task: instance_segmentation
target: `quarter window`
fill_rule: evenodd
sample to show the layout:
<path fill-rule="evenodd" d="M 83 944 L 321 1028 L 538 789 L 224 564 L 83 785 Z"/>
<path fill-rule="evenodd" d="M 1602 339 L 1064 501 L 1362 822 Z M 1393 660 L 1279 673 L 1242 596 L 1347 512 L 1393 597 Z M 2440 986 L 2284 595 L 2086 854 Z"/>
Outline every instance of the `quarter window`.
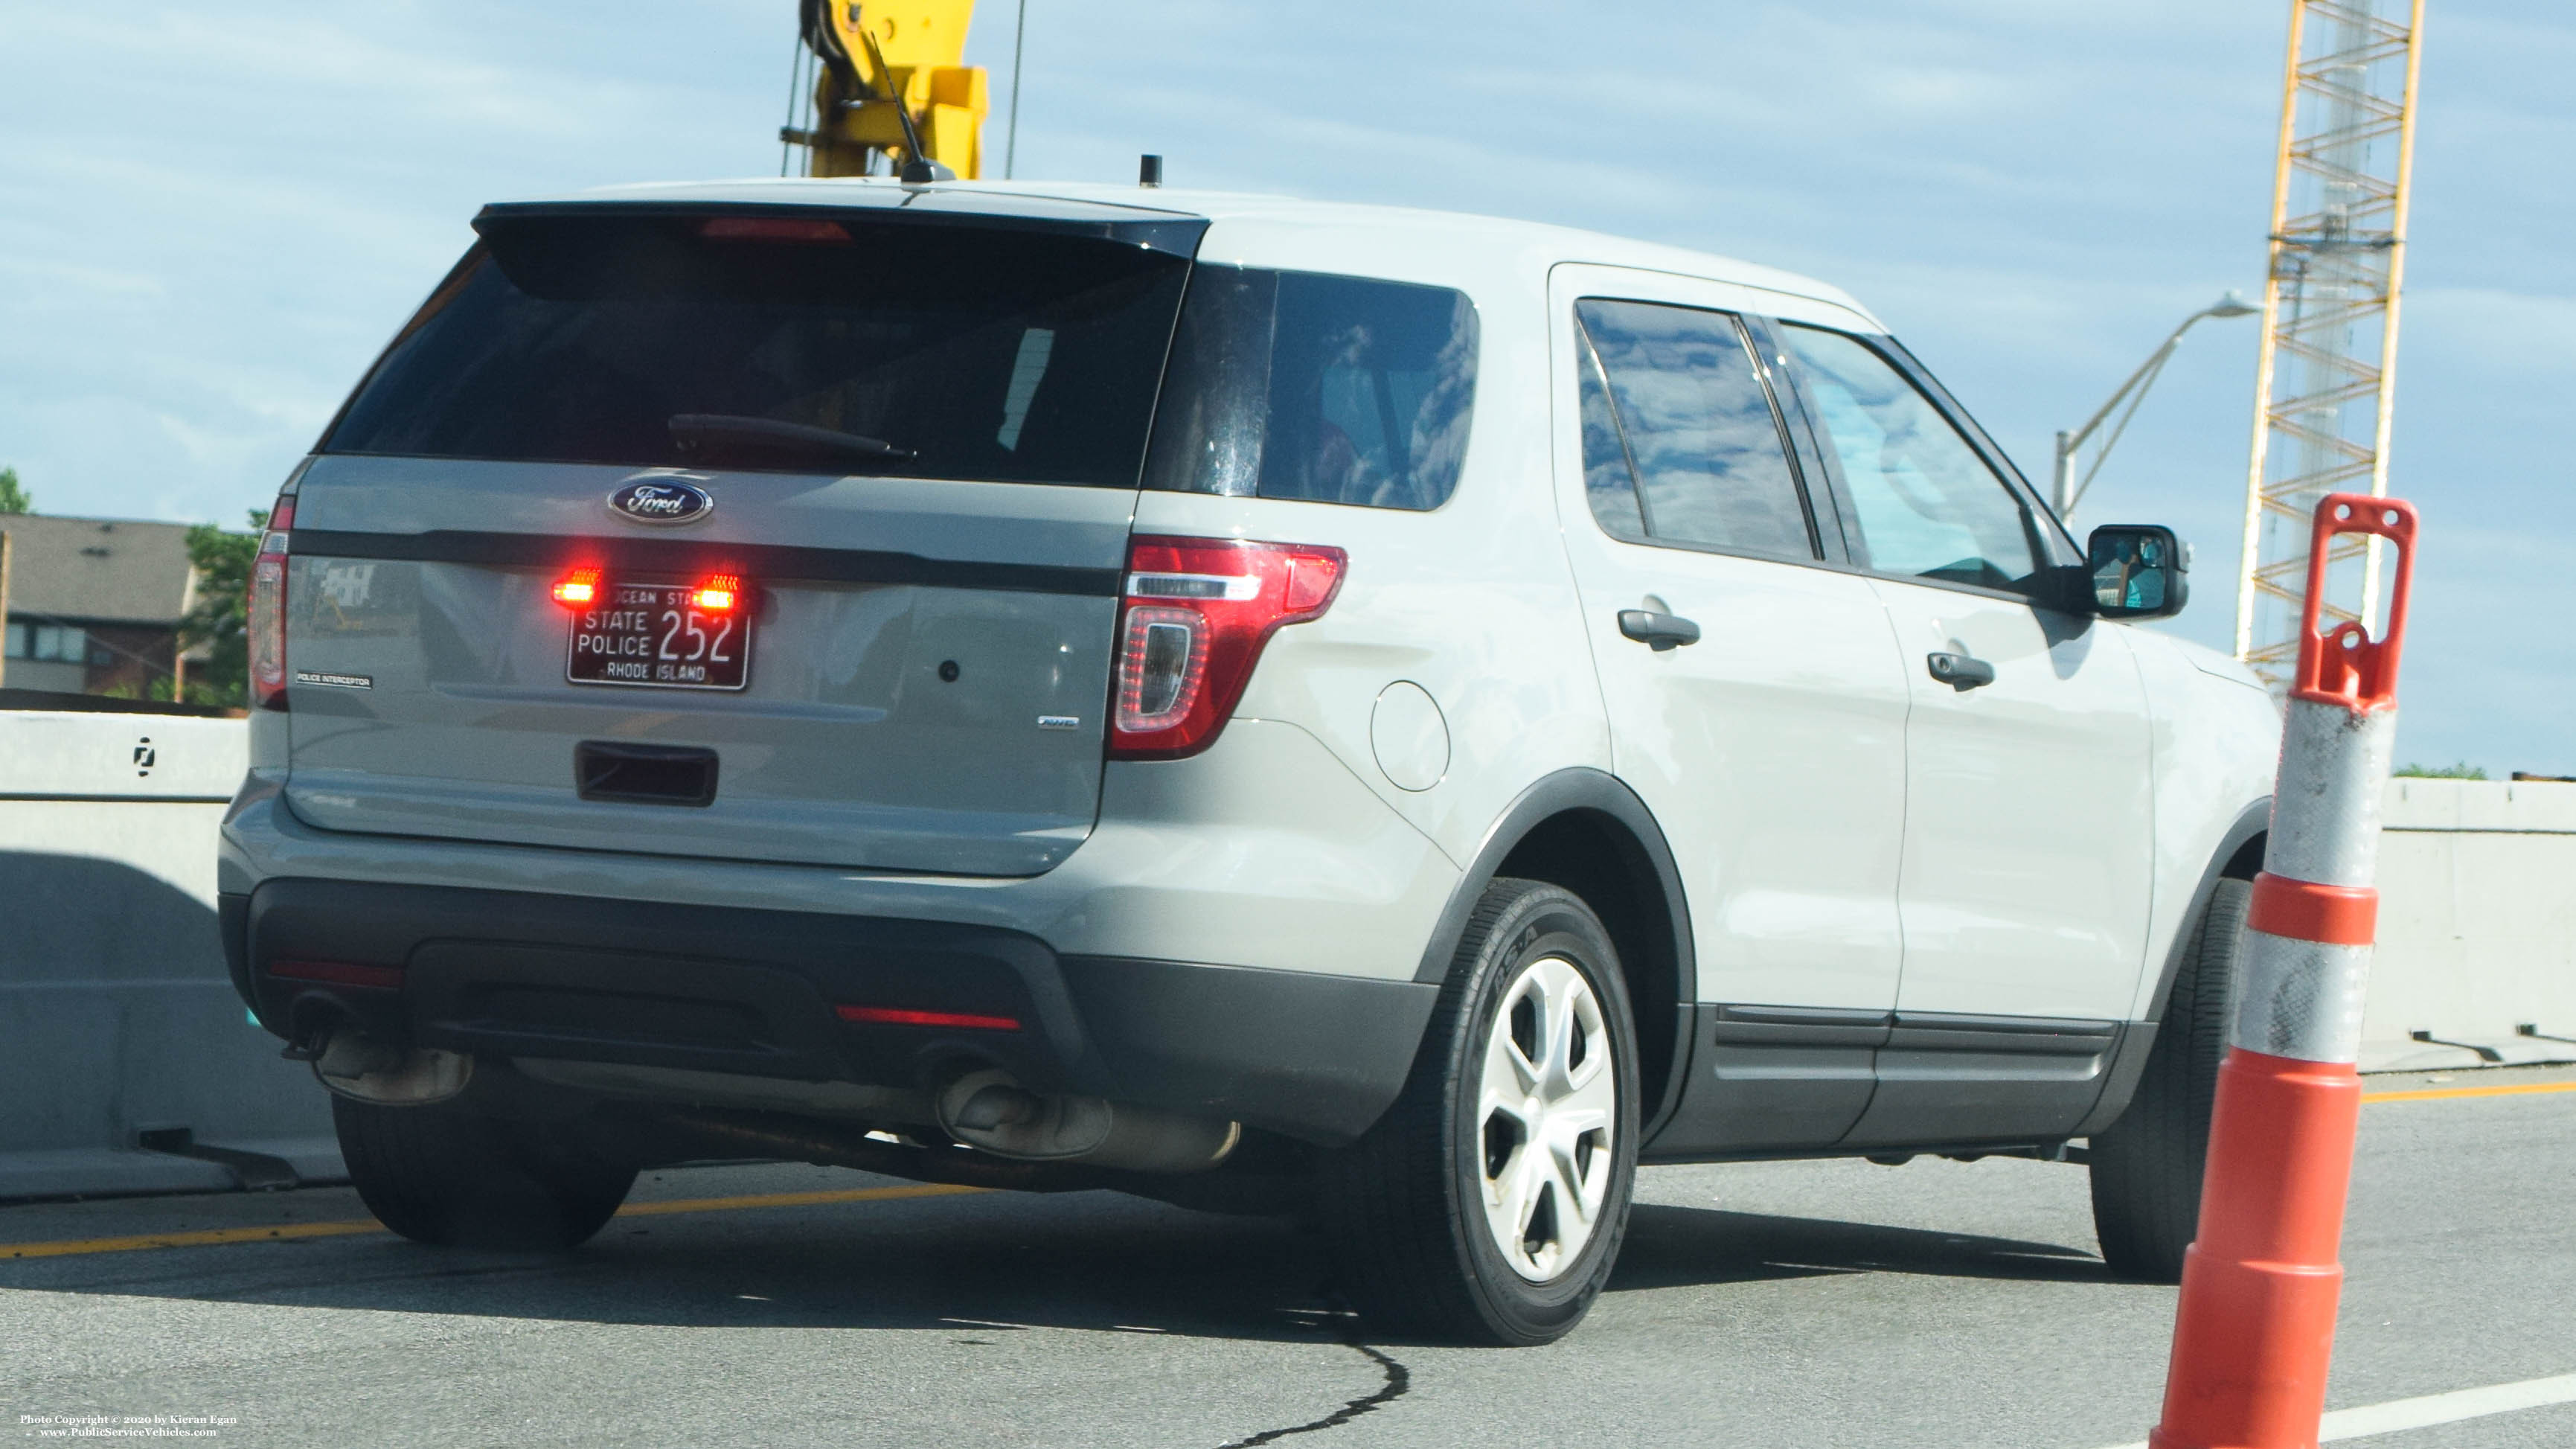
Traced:
<path fill-rule="evenodd" d="M 1416 510 L 1436 508 L 1453 492 L 1463 462 L 1475 379 L 1478 326 L 1467 296 L 1452 289 L 1349 277 L 1201 264 L 1194 270 L 1180 319 L 1147 469 L 1148 488 Z"/>
<path fill-rule="evenodd" d="M 1583 428 L 1587 490 L 1596 518 L 1614 536 L 1786 558 L 1813 559 L 1817 550 L 1780 422 L 1739 319 L 1725 313 L 1644 303 L 1585 300 L 1577 308 L 1584 340 Z"/>
<path fill-rule="evenodd" d="M 2026 592 L 2037 567 L 2029 517 L 2017 497 L 1923 394 L 1879 353 L 1849 335 L 1791 324 L 1783 329 L 1799 365 L 1802 391 L 1831 441 L 1848 489 L 1868 567 L 1880 571 Z"/>

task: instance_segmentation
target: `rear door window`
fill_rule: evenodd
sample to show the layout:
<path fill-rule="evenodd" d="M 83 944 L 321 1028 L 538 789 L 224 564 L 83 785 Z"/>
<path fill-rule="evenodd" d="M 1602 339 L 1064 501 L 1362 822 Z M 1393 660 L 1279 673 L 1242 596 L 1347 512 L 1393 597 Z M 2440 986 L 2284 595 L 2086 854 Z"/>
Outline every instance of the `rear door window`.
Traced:
<path fill-rule="evenodd" d="M 1587 496 L 1601 526 L 1615 537 L 1793 559 L 1819 556 L 1800 482 L 1787 452 L 1786 434 L 1740 320 L 1727 313 L 1667 305 L 1588 299 L 1576 305 L 1581 335 L 1581 412 Z"/>
<path fill-rule="evenodd" d="M 323 446 L 329 452 L 663 466 L 693 465 L 1135 487 L 1188 262 L 1177 255 L 1108 240 L 968 225 L 895 224 L 858 217 L 604 215 L 485 218 L 485 239 L 412 322 L 357 393 Z"/>
<path fill-rule="evenodd" d="M 1800 367 L 1799 384 L 1839 462 L 1868 566 L 1876 571 L 2026 592 L 2038 567 L 2030 518 L 2019 499 L 1939 410 L 1885 358 L 1860 340 L 1838 332 L 1794 324 L 1781 328 Z"/>
<path fill-rule="evenodd" d="M 1418 510 L 1437 508 L 1456 488 L 1468 432 L 1476 372 L 1477 316 L 1466 295 L 1453 289 L 1340 276 L 1201 264 L 1194 272 L 1178 329 L 1146 485 L 1167 490 Z"/>

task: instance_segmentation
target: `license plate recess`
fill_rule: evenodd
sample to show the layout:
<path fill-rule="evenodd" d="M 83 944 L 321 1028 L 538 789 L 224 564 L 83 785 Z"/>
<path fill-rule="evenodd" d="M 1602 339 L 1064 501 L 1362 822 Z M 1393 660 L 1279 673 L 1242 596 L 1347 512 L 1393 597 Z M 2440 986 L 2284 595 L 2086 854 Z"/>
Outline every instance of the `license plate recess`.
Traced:
<path fill-rule="evenodd" d="M 751 591 L 738 586 L 730 589 L 727 607 L 708 607 L 703 585 L 627 582 L 599 583 L 595 602 L 571 611 L 566 674 L 570 683 L 637 687 L 740 691 L 747 683 L 751 636 Z"/>

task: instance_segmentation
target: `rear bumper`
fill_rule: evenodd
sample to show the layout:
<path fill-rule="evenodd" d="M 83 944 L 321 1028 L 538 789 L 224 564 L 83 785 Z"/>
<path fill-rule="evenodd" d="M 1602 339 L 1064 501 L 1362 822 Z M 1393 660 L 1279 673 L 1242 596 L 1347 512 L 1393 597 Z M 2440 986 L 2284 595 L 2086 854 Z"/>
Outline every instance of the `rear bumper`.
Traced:
<path fill-rule="evenodd" d="M 1078 1093 L 1239 1121 L 1328 1145 L 1356 1138 L 1386 1109 L 1409 1073 L 1437 988 L 1410 982 L 1099 955 L 1061 955 L 1035 936 L 998 927 L 926 920 L 616 900 L 597 897 L 284 877 L 220 900 L 226 954 L 236 988 L 269 1029 L 284 1037 L 340 1017 L 383 1039 L 461 1051 L 908 1087 L 927 1086 L 967 1066 L 998 1065 L 1038 1090 Z M 1011 1020 L 1017 1029 L 848 1021 L 839 1007 L 868 1007 Z"/>

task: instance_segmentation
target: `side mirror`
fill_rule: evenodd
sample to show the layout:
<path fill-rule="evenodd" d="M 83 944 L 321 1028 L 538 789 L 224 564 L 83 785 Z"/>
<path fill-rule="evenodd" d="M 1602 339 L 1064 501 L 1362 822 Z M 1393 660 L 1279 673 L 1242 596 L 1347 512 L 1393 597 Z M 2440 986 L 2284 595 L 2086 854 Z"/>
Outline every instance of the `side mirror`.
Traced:
<path fill-rule="evenodd" d="M 2156 525 L 2107 525 L 2092 530 L 2088 543 L 2088 567 L 2094 612 L 2108 619 L 2146 619 L 2170 617 L 2181 612 L 2188 599 L 2189 548 L 2168 528 Z"/>

